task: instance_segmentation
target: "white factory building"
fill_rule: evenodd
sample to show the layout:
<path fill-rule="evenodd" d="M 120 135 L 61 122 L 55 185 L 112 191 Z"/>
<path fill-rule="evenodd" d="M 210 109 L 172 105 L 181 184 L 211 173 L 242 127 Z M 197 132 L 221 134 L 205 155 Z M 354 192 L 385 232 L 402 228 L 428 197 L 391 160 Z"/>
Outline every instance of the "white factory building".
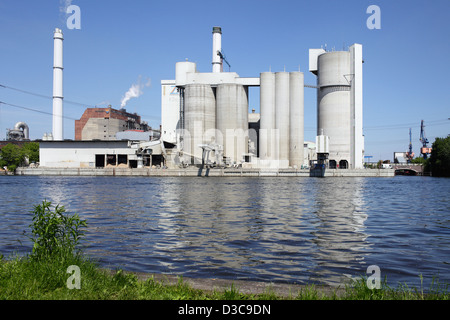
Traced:
<path fill-rule="evenodd" d="M 304 74 L 300 72 L 263 72 L 254 78 L 241 78 L 236 72 L 223 72 L 223 58 L 221 46 L 221 27 L 213 27 L 212 72 L 199 72 L 194 62 L 187 61 L 177 62 L 175 66 L 175 80 L 161 80 L 161 103 L 162 125 L 161 140 L 173 144 L 178 155 L 177 160 L 184 164 L 193 165 L 204 163 L 215 165 L 239 165 L 256 168 L 301 168 L 310 165 L 310 151 L 304 141 Z M 354 44 L 349 51 L 338 51 L 328 52 L 322 49 L 310 49 L 309 70 L 317 76 L 317 135 L 327 137 L 329 149 L 321 151 L 326 153 L 326 165 L 332 168 L 363 168 L 364 150 L 364 138 L 362 132 L 362 45 Z M 249 86 L 258 86 L 260 90 L 260 105 L 259 124 L 251 120 L 255 115 L 249 111 L 248 98 L 248 90 Z"/>

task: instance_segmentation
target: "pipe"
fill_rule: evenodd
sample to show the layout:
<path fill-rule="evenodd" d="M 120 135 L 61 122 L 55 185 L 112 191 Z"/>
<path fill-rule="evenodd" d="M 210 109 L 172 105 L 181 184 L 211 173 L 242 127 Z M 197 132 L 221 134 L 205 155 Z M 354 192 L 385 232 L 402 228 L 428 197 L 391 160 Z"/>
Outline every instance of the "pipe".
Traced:
<path fill-rule="evenodd" d="M 54 32 L 54 54 L 53 77 L 53 136 L 54 140 L 63 140 L 63 34 L 61 29 L 56 28 Z"/>
<path fill-rule="evenodd" d="M 29 140 L 29 128 L 27 124 L 23 122 L 17 122 L 14 127 L 14 130 L 20 130 L 22 129 L 24 136 L 24 140 Z"/>

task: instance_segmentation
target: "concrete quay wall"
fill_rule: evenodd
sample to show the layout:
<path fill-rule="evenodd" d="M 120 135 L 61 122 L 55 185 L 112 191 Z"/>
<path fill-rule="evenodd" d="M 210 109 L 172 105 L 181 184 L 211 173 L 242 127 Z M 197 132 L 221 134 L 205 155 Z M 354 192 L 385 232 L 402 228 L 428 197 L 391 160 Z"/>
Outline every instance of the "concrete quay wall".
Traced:
<path fill-rule="evenodd" d="M 24 175 L 29 176 L 33 175 L 42 176 L 192 176 L 217 176 L 224 177 L 241 176 L 245 177 L 249 176 L 266 177 L 310 177 L 310 171 L 306 169 L 235 169 L 200 169 L 196 168 L 178 169 L 123 168 L 52 168 L 48 167 L 30 168 L 25 168 L 21 167 L 16 169 L 16 175 Z M 324 177 L 393 177 L 396 171 L 392 169 L 327 169 L 324 174 Z"/>

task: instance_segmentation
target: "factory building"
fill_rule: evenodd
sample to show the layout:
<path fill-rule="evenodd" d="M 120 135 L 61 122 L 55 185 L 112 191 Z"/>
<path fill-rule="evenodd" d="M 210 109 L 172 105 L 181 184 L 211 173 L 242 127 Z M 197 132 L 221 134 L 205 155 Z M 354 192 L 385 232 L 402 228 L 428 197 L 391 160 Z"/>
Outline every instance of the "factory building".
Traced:
<path fill-rule="evenodd" d="M 304 82 L 302 72 L 265 72 L 254 78 L 244 78 L 233 72 L 223 72 L 224 59 L 221 46 L 221 37 L 222 31 L 220 27 L 213 27 L 212 72 L 206 73 L 198 72 L 194 62 L 187 61 L 177 62 L 175 68 L 175 80 L 161 80 L 162 94 L 162 126 L 161 139 L 174 145 L 179 155 L 178 160 L 183 164 L 195 165 L 205 163 L 205 151 L 209 152 L 210 164 L 220 166 L 237 165 L 257 168 L 264 167 L 292 167 L 301 168 L 304 160 L 303 126 Z M 249 113 L 248 91 L 251 86 L 260 87 L 261 108 L 259 114 Z"/>
<path fill-rule="evenodd" d="M 160 146 L 157 144 L 153 147 L 155 154 L 139 152 L 139 143 L 124 140 L 118 141 L 60 141 L 55 140 L 51 141 L 40 141 L 40 167 L 65 168 L 103 168 L 107 167 L 114 168 L 138 168 L 163 165 L 163 160 L 161 154 Z"/>
<path fill-rule="evenodd" d="M 186 60 L 175 63 L 175 79 L 161 81 L 161 132 L 154 131 L 136 114 L 111 108 L 88 108 L 83 115 L 75 124 L 75 141 L 62 141 L 62 34 L 59 29 L 55 29 L 54 91 L 53 138 L 42 141 L 41 150 L 41 167 L 104 167 L 109 166 L 146 167 L 157 161 L 161 167 L 176 168 L 192 166 L 263 168 L 283 168 L 302 169 L 316 162 L 329 168 L 350 169 L 363 169 L 364 141 L 362 122 L 362 45 L 353 44 L 348 51 L 328 51 L 321 49 L 309 49 L 309 71 L 317 76 L 317 85 L 305 85 L 303 71 L 262 72 L 256 77 L 241 77 L 235 72 L 223 72 L 223 62 L 229 64 L 222 52 L 222 28 L 212 27 L 212 72 L 198 72 L 196 63 Z M 315 142 L 304 142 L 304 87 L 312 87 L 317 89 L 317 136 Z M 254 109 L 249 111 L 249 87 L 260 87 L 260 106 L 258 114 Z"/>
<path fill-rule="evenodd" d="M 145 132 L 152 131 L 147 122 L 141 121 L 141 117 L 135 113 L 129 113 L 124 109 L 115 109 L 111 107 L 105 108 L 87 108 L 80 119 L 75 121 L 75 140 L 92 140 L 96 139 L 103 140 L 117 140 L 116 133 L 128 130 L 137 130 Z"/>
<path fill-rule="evenodd" d="M 346 51 L 334 51 L 328 52 L 322 49 L 309 49 L 309 71 L 317 76 L 317 136 L 323 135 L 329 138 L 328 168 L 357 169 L 363 168 L 364 152 L 363 120 L 362 113 L 363 104 L 362 97 L 362 45 L 354 44 Z"/>

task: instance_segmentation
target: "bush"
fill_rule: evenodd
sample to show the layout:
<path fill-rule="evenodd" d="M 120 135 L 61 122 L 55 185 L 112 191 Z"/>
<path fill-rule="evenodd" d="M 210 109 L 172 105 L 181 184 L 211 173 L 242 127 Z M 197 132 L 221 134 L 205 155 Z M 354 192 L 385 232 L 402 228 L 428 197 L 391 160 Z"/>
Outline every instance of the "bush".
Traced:
<path fill-rule="evenodd" d="M 436 138 L 434 143 L 432 145 L 432 150 L 431 155 L 429 161 L 432 173 L 433 176 L 440 177 L 450 177 L 450 135 L 445 138 Z"/>
<path fill-rule="evenodd" d="M 52 257 L 58 254 L 63 254 L 66 256 L 71 256 L 78 253 L 76 248 L 85 232 L 80 229 L 87 226 L 86 220 L 81 220 L 77 214 L 69 215 L 65 215 L 65 207 L 57 205 L 52 212 L 52 207 L 50 202 L 44 200 L 41 204 L 34 206 L 32 224 L 30 225 L 31 233 L 30 239 L 33 243 L 31 258 L 40 260 L 40 259 Z"/>
<path fill-rule="evenodd" d="M 30 163 L 35 162 L 39 162 L 39 143 L 37 142 L 28 142 L 23 145 L 22 150 L 23 155 L 28 158 L 29 162 Z"/>
<path fill-rule="evenodd" d="M 0 154 L 0 164 L 2 167 L 7 166 L 9 171 L 14 171 L 24 160 L 24 154 L 21 149 L 21 148 L 16 145 L 9 143 L 1 149 Z"/>

